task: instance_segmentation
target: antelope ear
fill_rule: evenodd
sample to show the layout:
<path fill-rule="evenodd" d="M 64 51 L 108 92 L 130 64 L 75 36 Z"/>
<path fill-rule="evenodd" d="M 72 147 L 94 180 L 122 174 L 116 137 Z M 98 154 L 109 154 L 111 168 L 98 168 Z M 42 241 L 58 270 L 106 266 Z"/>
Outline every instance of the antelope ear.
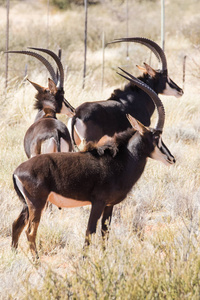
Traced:
<path fill-rule="evenodd" d="M 136 65 L 137 68 L 144 73 L 147 73 L 147 70 L 145 68 L 138 65 Z"/>
<path fill-rule="evenodd" d="M 151 77 L 155 77 L 156 73 L 156 71 L 148 65 L 149 64 L 144 63 L 146 71 Z"/>
<path fill-rule="evenodd" d="M 42 93 L 47 89 L 43 87 L 38 84 L 31 81 L 27 78 L 27 79 L 35 88 L 39 93 Z"/>
<path fill-rule="evenodd" d="M 127 117 L 132 127 L 142 135 L 149 130 L 144 126 L 144 125 L 129 114 L 128 113 Z"/>
<path fill-rule="evenodd" d="M 52 79 L 48 78 L 48 87 L 51 93 L 55 95 L 57 91 L 57 89 L 56 85 Z"/>

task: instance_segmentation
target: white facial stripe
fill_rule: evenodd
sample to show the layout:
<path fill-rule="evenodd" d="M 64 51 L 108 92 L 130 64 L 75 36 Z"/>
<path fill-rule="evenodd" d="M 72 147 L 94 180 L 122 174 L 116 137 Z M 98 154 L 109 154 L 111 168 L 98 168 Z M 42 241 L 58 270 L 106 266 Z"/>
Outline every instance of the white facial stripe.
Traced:
<path fill-rule="evenodd" d="M 167 156 L 161 152 L 157 146 L 156 146 L 154 150 L 151 154 L 150 156 L 151 158 L 162 162 L 166 165 L 170 165 L 171 164 L 167 158 Z"/>
<path fill-rule="evenodd" d="M 70 117 L 73 117 L 74 113 L 72 113 L 71 109 L 66 106 L 64 102 L 63 101 L 61 111 L 60 112 L 61 114 L 65 114 Z"/>
<path fill-rule="evenodd" d="M 181 95 L 176 89 L 176 88 L 169 87 L 171 86 L 167 83 L 166 82 L 166 87 L 162 94 L 165 95 L 173 96 L 178 97 L 182 96 Z"/>
<path fill-rule="evenodd" d="M 173 155 L 171 154 L 169 150 L 166 146 L 162 141 L 161 137 L 160 136 L 160 140 L 159 140 L 161 144 L 161 147 L 158 147 L 161 149 L 159 149 L 163 155 L 165 155 L 168 161 L 172 162 L 170 163 L 175 163 L 175 159 Z"/>
<path fill-rule="evenodd" d="M 64 197 L 54 192 L 51 192 L 48 197 L 47 201 L 51 202 L 52 203 L 58 207 L 63 207 L 67 208 L 80 207 L 88 205 L 91 205 L 91 202 L 87 201 L 81 201 L 69 198 Z"/>
<path fill-rule="evenodd" d="M 167 165 L 175 163 L 175 160 L 173 156 L 163 142 L 161 136 L 160 136 L 156 146 L 155 146 L 154 150 L 151 154 L 150 157 L 156 160 L 161 161 L 165 164 Z"/>
<path fill-rule="evenodd" d="M 161 148 L 162 146 L 162 140 L 160 136 L 158 143 L 158 147 Z"/>
<path fill-rule="evenodd" d="M 169 155 L 169 152 L 165 145 L 162 141 L 161 135 L 158 142 L 158 147 L 161 152 L 166 155 Z"/>

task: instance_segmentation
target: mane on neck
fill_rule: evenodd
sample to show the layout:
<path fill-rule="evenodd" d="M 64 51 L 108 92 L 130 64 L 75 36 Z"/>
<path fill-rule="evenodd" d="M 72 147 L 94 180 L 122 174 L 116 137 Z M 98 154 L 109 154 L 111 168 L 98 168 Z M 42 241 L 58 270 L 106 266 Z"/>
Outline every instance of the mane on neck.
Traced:
<path fill-rule="evenodd" d="M 85 147 L 83 151 L 86 152 L 91 152 L 96 156 L 102 156 L 106 154 L 106 153 L 112 156 L 113 157 L 115 157 L 119 151 L 121 147 L 127 145 L 130 139 L 136 131 L 132 128 L 128 128 L 127 130 L 119 133 L 117 133 L 112 137 L 110 137 L 106 135 L 101 138 L 97 143 L 93 142 L 88 142 Z"/>

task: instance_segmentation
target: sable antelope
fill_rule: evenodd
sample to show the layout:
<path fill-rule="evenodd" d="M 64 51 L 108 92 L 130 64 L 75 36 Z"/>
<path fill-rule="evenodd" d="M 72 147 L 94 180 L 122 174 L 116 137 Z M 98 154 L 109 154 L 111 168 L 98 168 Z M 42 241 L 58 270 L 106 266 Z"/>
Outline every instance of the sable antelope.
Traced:
<path fill-rule="evenodd" d="M 59 97 L 55 94 L 57 93 L 57 88 L 53 80 L 49 79 L 48 88 L 44 88 L 37 84 L 30 81 L 29 82 L 36 88 L 38 92 L 36 96 L 35 108 L 37 108 L 38 112 L 35 121 L 28 129 L 25 135 L 24 140 L 24 146 L 25 152 L 28 158 L 32 157 L 39 154 L 57 152 L 65 152 L 72 151 L 72 144 L 69 132 L 65 124 L 56 118 L 56 112 L 58 111 L 56 98 Z"/>
<path fill-rule="evenodd" d="M 64 72 L 62 64 L 58 56 L 53 52 L 47 49 L 31 48 L 32 49 L 41 51 L 46 53 L 53 57 L 57 65 L 59 71 L 58 78 L 51 64 L 42 56 L 37 53 L 30 51 L 8 51 L 8 53 L 16 53 L 30 55 L 40 60 L 46 67 L 50 74 L 52 79 L 48 78 L 48 88 L 45 88 L 29 80 L 29 82 L 36 88 L 37 92 L 35 106 L 38 111 L 34 122 L 27 131 L 24 138 L 24 146 L 25 152 L 28 158 L 32 157 L 38 154 L 65 151 L 72 151 L 72 145 L 70 136 L 67 127 L 60 121 L 56 117 L 56 113 L 61 113 L 66 114 L 71 118 L 74 114 L 74 109 L 64 97 L 64 92 L 63 88 L 64 80 Z M 48 110 L 48 115 L 44 112 Z"/>
<path fill-rule="evenodd" d="M 110 224 L 113 208 L 113 206 L 124 200 L 128 193 L 143 173 L 148 157 L 161 161 L 168 165 L 175 163 L 174 158 L 162 141 L 161 137 L 165 119 L 164 108 L 161 101 L 155 92 L 148 86 L 129 74 L 130 78 L 122 75 L 144 91 L 150 96 L 155 103 L 158 113 L 158 119 L 154 129 L 147 128 L 128 114 L 128 118 L 133 128 L 120 133 L 115 134 L 113 138 L 109 137 L 104 137 L 97 144 L 90 142 L 86 147 L 85 152 L 59 153 L 45 154 L 34 157 L 23 163 L 17 167 L 13 174 L 13 180 L 15 189 L 23 204 L 23 208 L 17 219 L 13 222 L 12 229 L 12 247 L 17 248 L 20 235 L 25 226 L 27 226 L 26 233 L 30 246 L 33 257 L 38 257 L 35 240 L 38 227 L 43 209 L 48 201 L 60 207 L 78 207 L 91 204 L 91 210 L 86 233 L 85 245 L 89 245 L 91 234 L 96 232 L 97 222 L 102 214 L 102 236 L 104 237 L 108 230 L 108 220 Z"/>
<path fill-rule="evenodd" d="M 104 101 L 86 102 L 77 107 L 75 114 L 68 125 L 69 130 L 72 137 L 73 142 L 80 147 L 81 141 L 97 141 L 104 135 L 113 136 L 114 133 L 122 131 L 131 126 L 126 117 L 126 114 L 130 114 L 138 120 L 145 126 L 149 126 L 151 117 L 155 109 L 155 106 L 150 96 L 130 82 L 122 90 L 120 89 L 114 90 L 110 98 Z M 139 79 L 153 89 L 157 94 L 170 95 L 177 97 L 183 96 L 183 90 L 176 85 L 168 76 L 167 62 L 165 54 L 161 48 L 154 42 L 148 39 L 139 37 L 127 38 L 115 40 L 113 43 L 122 42 L 134 42 L 142 44 L 151 49 L 156 56 L 161 62 L 162 65 L 161 70 L 155 70 L 145 63 L 143 68 L 139 67 L 144 73 Z"/>

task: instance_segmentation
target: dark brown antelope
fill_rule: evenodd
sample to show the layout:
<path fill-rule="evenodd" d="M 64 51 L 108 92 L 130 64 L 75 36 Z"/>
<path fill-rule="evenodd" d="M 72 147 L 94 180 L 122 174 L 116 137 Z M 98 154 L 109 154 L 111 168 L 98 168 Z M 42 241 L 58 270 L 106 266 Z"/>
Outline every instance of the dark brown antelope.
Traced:
<path fill-rule="evenodd" d="M 48 89 L 37 84 L 30 81 L 29 82 L 36 88 L 38 92 L 36 96 L 35 108 L 39 110 L 38 111 L 35 121 L 28 129 L 25 135 L 24 140 L 24 146 L 25 152 L 28 158 L 32 157 L 39 154 L 49 153 L 56 152 L 69 152 L 73 150 L 71 139 L 69 132 L 65 124 L 56 118 L 57 106 L 57 102 L 56 100 L 58 96 L 56 95 L 58 90 L 53 80 L 49 79 Z"/>
<path fill-rule="evenodd" d="M 51 64 L 42 56 L 37 53 L 29 51 L 10 51 L 7 53 L 16 53 L 30 55 L 40 60 L 46 67 L 50 74 L 52 79 L 48 78 L 48 88 L 45 88 L 29 80 L 29 82 L 36 88 L 37 92 L 35 106 L 38 111 L 34 122 L 27 131 L 24 138 L 24 146 L 25 152 L 28 158 L 44 153 L 59 152 L 65 152 L 72 151 L 72 145 L 70 136 L 67 127 L 60 121 L 56 117 L 56 113 L 61 113 L 66 114 L 71 118 L 74 114 L 74 109 L 64 97 L 64 92 L 63 88 L 64 80 L 64 72 L 62 64 L 58 56 L 53 52 L 47 49 L 33 48 L 34 50 L 38 50 L 46 53 L 53 57 L 57 65 L 59 71 L 58 74 L 58 78 Z M 47 114 L 44 112 L 48 110 L 52 112 Z"/>
<path fill-rule="evenodd" d="M 122 89 L 114 90 L 110 98 L 104 101 L 86 102 L 77 107 L 75 113 L 68 126 L 73 142 L 80 147 L 81 141 L 97 141 L 104 135 L 112 136 L 116 132 L 121 132 L 131 126 L 126 117 L 126 114 L 130 114 L 146 126 L 150 125 L 151 116 L 156 108 L 150 96 L 130 82 Z M 157 94 L 170 95 L 177 97 L 183 96 L 183 90 L 176 85 L 168 76 L 167 62 L 165 54 L 161 48 L 154 42 L 148 39 L 139 37 L 124 39 L 119 39 L 113 42 L 134 42 L 142 44 L 151 49 L 161 63 L 161 70 L 155 70 L 145 63 L 145 68 L 141 68 L 144 73 L 139 79 L 153 89 Z"/>
<path fill-rule="evenodd" d="M 102 214 L 102 236 L 104 237 L 108 230 L 108 221 L 110 224 L 113 208 L 113 206 L 125 199 L 128 193 L 143 173 L 148 157 L 164 162 L 167 166 L 172 164 L 176 161 L 162 141 L 161 137 L 165 119 L 164 108 L 161 101 L 155 92 L 145 84 L 128 74 L 132 78 L 122 75 L 149 95 L 155 102 L 158 114 L 158 119 L 154 129 L 149 129 L 144 126 L 134 118 L 129 115 L 127 116 L 133 128 L 114 135 L 114 137 L 104 137 L 97 144 L 90 142 L 86 147 L 85 152 L 67 153 L 56 153 L 39 155 L 32 158 L 18 166 L 13 175 L 13 180 L 15 189 L 23 204 L 23 209 L 12 225 L 12 247 L 17 248 L 20 235 L 25 226 L 27 226 L 26 231 L 27 238 L 29 242 L 31 251 L 34 257 L 38 257 L 35 241 L 38 227 L 43 209 L 48 201 L 60 207 L 78 207 L 91 204 L 91 210 L 86 233 L 85 243 L 89 246 L 91 234 L 96 232 L 97 222 Z"/>

